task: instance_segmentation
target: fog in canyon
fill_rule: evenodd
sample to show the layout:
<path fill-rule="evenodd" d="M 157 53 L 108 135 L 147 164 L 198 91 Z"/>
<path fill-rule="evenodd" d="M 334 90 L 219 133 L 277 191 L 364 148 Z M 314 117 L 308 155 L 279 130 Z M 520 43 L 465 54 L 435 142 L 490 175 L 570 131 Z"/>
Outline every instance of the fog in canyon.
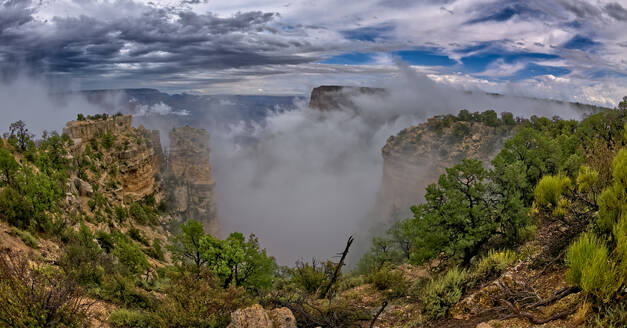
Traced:
<path fill-rule="evenodd" d="M 263 116 L 248 120 L 242 119 L 219 120 L 214 115 L 230 105 L 227 101 L 219 101 L 210 107 L 194 112 L 189 109 L 171 108 L 163 104 L 134 108 L 135 123 L 161 130 L 161 138 L 165 139 L 171 126 L 186 124 L 207 129 L 211 135 L 211 164 L 216 182 L 218 213 L 222 226 L 222 238 L 234 231 L 258 235 L 263 247 L 283 265 L 292 265 L 296 260 L 327 259 L 341 251 L 348 236 L 353 234 L 358 240 L 357 250 L 367 247 L 375 222 L 385 219 L 372 216 L 381 180 L 382 161 L 381 148 L 390 136 L 409 126 L 419 124 L 431 116 L 456 113 L 463 108 L 473 111 L 492 109 L 498 112 L 509 111 L 522 118 L 537 114 L 545 116 L 558 115 L 563 118 L 578 118 L 582 115 L 566 104 L 518 97 L 491 96 L 479 91 L 461 91 L 439 84 L 399 62 L 399 76 L 395 81 L 375 86 L 387 89 L 386 95 L 360 95 L 352 100 L 360 110 L 347 109 L 322 111 L 309 108 L 307 99 L 296 98 L 292 107 L 269 106 Z M 52 96 L 48 84 L 23 77 L 0 85 L 1 119 L 2 132 L 7 131 L 10 123 L 20 119 L 25 121 L 30 130 L 38 135 L 45 129 L 60 131 L 66 121 L 75 119 L 77 113 L 92 114 L 104 110 L 77 95 Z"/>

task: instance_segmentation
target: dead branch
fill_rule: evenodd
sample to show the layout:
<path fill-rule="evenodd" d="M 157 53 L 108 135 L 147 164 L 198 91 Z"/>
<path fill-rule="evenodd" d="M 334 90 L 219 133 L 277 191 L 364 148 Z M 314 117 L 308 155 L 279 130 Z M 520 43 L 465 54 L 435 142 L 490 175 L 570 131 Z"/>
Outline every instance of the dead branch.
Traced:
<path fill-rule="evenodd" d="M 378 318 L 384 310 L 388 303 L 389 302 L 385 301 L 382 304 L 382 306 L 376 314 L 373 319 L 370 325 L 370 328 L 373 328 L 375 323 L 376 322 Z"/>
<path fill-rule="evenodd" d="M 558 313 L 546 318 L 539 318 L 535 316 L 535 315 L 520 308 L 518 304 L 515 305 L 504 299 L 500 299 L 501 303 L 507 306 L 515 317 L 525 318 L 529 320 L 532 324 L 542 324 L 559 319 L 561 319 L 575 312 L 578 309 L 575 307 L 571 308 Z"/>
<path fill-rule="evenodd" d="M 355 239 L 351 236 L 350 236 L 347 241 L 346 246 L 344 250 L 341 254 L 342 255 L 340 261 L 336 267 L 333 275 L 332 278 L 320 296 L 320 298 L 325 298 L 327 295 L 332 286 L 336 281 L 337 280 L 342 267 L 344 264 L 345 259 L 354 240 Z"/>

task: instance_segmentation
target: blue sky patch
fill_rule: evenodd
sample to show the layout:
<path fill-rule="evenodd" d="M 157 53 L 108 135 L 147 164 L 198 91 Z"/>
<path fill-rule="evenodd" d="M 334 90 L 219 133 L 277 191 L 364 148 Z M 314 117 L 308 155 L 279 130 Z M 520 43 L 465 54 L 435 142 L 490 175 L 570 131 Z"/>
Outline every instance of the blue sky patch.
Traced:
<path fill-rule="evenodd" d="M 522 69 L 515 73 L 512 77 L 515 80 L 521 80 L 535 77 L 536 76 L 546 75 L 561 76 L 571 73 L 570 69 L 564 67 L 550 66 L 540 65 L 533 63 L 529 63 Z"/>
<path fill-rule="evenodd" d="M 354 53 L 347 53 L 331 57 L 324 60 L 319 63 L 325 64 L 346 65 L 361 65 L 370 63 L 374 60 L 372 54 L 366 53 L 352 52 Z"/>
<path fill-rule="evenodd" d="M 564 48 L 569 49 L 588 50 L 591 48 L 595 47 L 600 44 L 599 43 L 594 41 L 591 39 L 587 37 L 580 35 L 576 35 L 570 40 L 566 42 L 563 46 Z"/>
<path fill-rule="evenodd" d="M 405 50 L 393 53 L 404 61 L 412 65 L 433 66 L 451 66 L 456 64 L 456 62 L 447 56 L 430 51 L 424 50 Z"/>

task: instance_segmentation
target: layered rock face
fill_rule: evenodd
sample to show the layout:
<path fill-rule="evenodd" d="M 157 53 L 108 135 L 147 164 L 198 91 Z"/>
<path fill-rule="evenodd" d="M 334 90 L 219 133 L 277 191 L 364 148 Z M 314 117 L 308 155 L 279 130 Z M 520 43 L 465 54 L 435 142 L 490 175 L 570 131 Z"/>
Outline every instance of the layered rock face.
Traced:
<path fill-rule="evenodd" d="M 158 131 L 149 131 L 142 127 L 132 128 L 132 116 L 115 116 L 104 119 L 92 119 L 68 122 L 63 132 L 76 142 L 73 150 L 74 156 L 78 159 L 106 169 L 102 175 L 89 177 L 92 184 L 98 184 L 105 187 L 104 192 L 119 200 L 134 201 L 138 200 L 157 191 L 156 178 L 163 163 L 163 155 Z M 74 184 L 85 185 L 80 180 Z"/>
<path fill-rule="evenodd" d="M 311 94 L 309 106 L 311 108 L 325 111 L 326 110 L 331 110 L 345 108 L 357 110 L 358 106 L 352 101 L 352 98 L 361 95 L 382 95 L 386 94 L 385 89 L 379 88 L 358 87 L 342 86 L 320 86 L 313 89 Z"/>
<path fill-rule="evenodd" d="M 178 213 L 183 220 L 194 219 L 203 223 L 207 232 L 217 236 L 219 229 L 219 223 L 217 213 L 217 207 L 215 199 L 215 182 L 212 177 L 210 164 L 209 147 L 209 134 L 206 130 L 193 128 L 187 126 L 173 129 L 169 132 L 170 141 L 170 148 L 168 160 L 168 183 L 167 187 L 172 193 L 174 211 Z"/>
<path fill-rule="evenodd" d="M 73 121 L 68 122 L 62 132 L 67 135 L 76 141 L 83 142 L 103 136 L 105 134 L 120 135 L 131 130 L 132 116 L 115 116 L 102 120 L 95 120 Z"/>
<path fill-rule="evenodd" d="M 408 216 L 410 207 L 424 200 L 425 188 L 430 184 L 436 182 L 439 176 L 444 173 L 446 168 L 459 164 L 464 158 L 472 158 L 482 160 L 486 165 L 498 153 L 504 142 L 510 135 L 511 127 L 504 126 L 493 127 L 477 122 L 446 122 L 447 117 L 435 117 L 419 125 L 405 129 L 395 136 L 390 137 L 381 151 L 384 159 L 382 177 L 382 181 L 377 203 L 377 215 L 387 220 L 394 220 Z"/>

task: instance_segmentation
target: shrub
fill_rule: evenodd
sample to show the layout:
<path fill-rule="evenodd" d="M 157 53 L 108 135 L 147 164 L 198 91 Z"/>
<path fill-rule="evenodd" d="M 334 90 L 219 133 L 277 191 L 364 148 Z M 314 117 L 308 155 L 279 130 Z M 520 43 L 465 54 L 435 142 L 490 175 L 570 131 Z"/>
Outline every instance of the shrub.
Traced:
<path fill-rule="evenodd" d="M 144 311 L 136 310 L 131 310 L 122 308 L 112 311 L 107 320 L 111 327 L 118 328 L 142 328 L 155 327 L 154 323 L 155 319 L 152 315 Z"/>
<path fill-rule="evenodd" d="M 449 308 L 460 300 L 463 294 L 468 277 L 466 271 L 453 268 L 444 275 L 436 279 L 429 282 L 425 287 L 423 295 L 421 299 L 425 306 L 424 311 L 425 315 L 432 319 L 438 319 L 444 317 L 447 313 Z"/>
<path fill-rule="evenodd" d="M 456 123 L 453 129 L 453 135 L 458 138 L 462 138 L 466 136 L 470 133 L 470 128 L 468 125 L 461 123 Z"/>
<path fill-rule="evenodd" d="M 220 281 L 214 275 L 203 267 L 198 273 L 186 272 L 173 272 L 170 277 L 171 282 L 165 293 L 164 298 L 155 311 L 159 324 L 170 327 L 226 327 L 230 320 L 230 314 L 237 309 L 250 305 L 252 301 L 247 298 L 243 288 L 230 287 L 226 289 L 220 288 Z"/>
<path fill-rule="evenodd" d="M 499 251 L 490 250 L 487 255 L 480 260 L 472 274 L 473 280 L 477 282 L 486 281 L 499 275 L 503 272 L 510 266 L 517 261 L 517 257 L 515 253 L 509 250 L 502 251 L 498 252 Z"/>
<path fill-rule="evenodd" d="M 64 251 L 59 261 L 59 264 L 67 274 L 80 284 L 87 285 L 91 287 L 100 285 L 105 277 L 105 268 L 111 269 L 112 265 L 110 258 L 103 256 L 102 251 L 96 241 L 94 241 L 95 237 L 91 231 L 87 226 L 81 224 L 78 232 L 70 236 L 70 242 L 65 246 Z"/>
<path fill-rule="evenodd" d="M 115 141 L 115 136 L 109 133 L 105 133 L 102 137 L 102 146 L 106 149 L 110 149 L 113 145 Z"/>
<path fill-rule="evenodd" d="M 149 246 L 150 245 L 148 241 L 144 235 L 144 233 L 140 230 L 136 228 L 132 228 L 128 230 L 128 236 L 132 239 L 141 243 L 147 246 Z"/>
<path fill-rule="evenodd" d="M 18 237 L 28 246 L 32 248 L 38 248 L 38 244 L 37 239 L 33 237 L 31 233 L 27 231 L 23 231 L 17 228 L 13 227 L 11 227 L 10 234 L 14 236 Z"/>
<path fill-rule="evenodd" d="M 385 292 L 388 296 L 393 297 L 400 297 L 405 295 L 407 287 L 407 283 L 403 276 L 401 272 L 385 267 L 377 272 L 371 275 L 370 280 L 374 287 L 379 290 Z"/>
<path fill-rule="evenodd" d="M 627 301 L 621 301 L 623 302 L 613 305 L 609 305 L 604 308 L 597 314 L 590 319 L 587 327 L 592 328 L 614 328 L 625 327 L 627 324 Z"/>
<path fill-rule="evenodd" d="M 154 309 L 156 304 L 154 296 L 147 292 L 135 286 L 132 281 L 128 278 L 116 273 L 108 277 L 103 283 L 98 295 L 96 296 L 108 301 L 136 309 Z"/>
<path fill-rule="evenodd" d="M 153 238 L 152 246 L 149 250 L 149 254 L 148 255 L 155 259 L 162 261 L 165 259 L 164 253 L 162 247 L 161 242 L 159 239 L 155 238 L 154 240 Z"/>
<path fill-rule="evenodd" d="M 123 271 L 133 274 L 139 274 L 144 272 L 149 266 L 146 256 L 139 247 L 122 235 L 117 235 L 115 246 L 113 253 L 118 259 L 120 264 L 123 266 Z"/>
<path fill-rule="evenodd" d="M 291 272 L 290 281 L 303 290 L 311 294 L 315 293 L 322 287 L 328 285 L 329 281 L 329 274 L 331 273 L 332 267 L 329 262 L 319 263 L 313 259 L 311 265 L 298 260 L 295 267 Z"/>
<path fill-rule="evenodd" d="M 96 239 L 101 248 L 108 254 L 109 253 L 114 249 L 115 241 L 111 234 L 109 234 L 103 231 L 99 231 L 97 234 Z"/>
<path fill-rule="evenodd" d="M 33 266 L 24 254 L 18 254 L 8 251 L 1 251 L 0 256 L 0 321 L 8 327 L 83 327 L 86 319 L 85 304 L 82 300 L 81 290 L 66 276 L 51 268 L 37 266 Z"/>
<path fill-rule="evenodd" d="M 124 222 L 128 216 L 128 210 L 125 208 L 121 206 L 116 206 L 114 209 L 115 215 L 117 219 L 120 223 Z"/>
<path fill-rule="evenodd" d="M 501 115 L 501 121 L 506 125 L 511 126 L 516 125 L 516 121 L 512 113 L 508 112 L 502 112 Z"/>
<path fill-rule="evenodd" d="M 554 207 L 558 205 L 560 198 L 564 191 L 571 185 L 571 181 L 568 177 L 561 175 L 557 175 L 555 176 L 545 176 L 540 180 L 535 188 L 534 192 L 534 196 L 536 204 L 543 206 L 549 206 Z"/>
<path fill-rule="evenodd" d="M 576 240 L 568 249 L 566 257 L 566 263 L 568 267 L 566 278 L 568 282 L 581 288 L 586 292 L 596 296 L 603 301 L 607 302 L 620 286 L 620 280 L 619 273 L 614 263 L 609 260 L 607 246 L 597 236 L 592 233 L 584 233 L 581 237 Z"/>

